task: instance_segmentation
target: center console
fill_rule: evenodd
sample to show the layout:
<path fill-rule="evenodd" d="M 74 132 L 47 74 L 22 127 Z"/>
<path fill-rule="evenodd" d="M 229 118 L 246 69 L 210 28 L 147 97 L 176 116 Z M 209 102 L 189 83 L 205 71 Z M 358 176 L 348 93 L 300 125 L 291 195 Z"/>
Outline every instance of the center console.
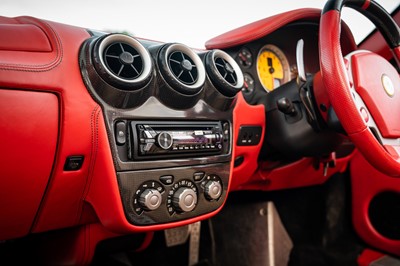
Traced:
<path fill-rule="evenodd" d="M 123 207 L 127 221 L 136 226 L 144 226 L 174 222 L 200 216 L 215 211 L 224 203 L 229 187 L 232 162 L 233 109 L 236 101 L 236 95 L 243 85 L 243 75 L 235 61 L 227 54 L 220 50 L 197 51 L 177 43 L 163 44 L 145 40 L 139 40 L 122 34 L 94 34 L 82 46 L 80 56 L 80 65 L 83 78 L 90 93 L 102 108 L 104 115 Z"/>

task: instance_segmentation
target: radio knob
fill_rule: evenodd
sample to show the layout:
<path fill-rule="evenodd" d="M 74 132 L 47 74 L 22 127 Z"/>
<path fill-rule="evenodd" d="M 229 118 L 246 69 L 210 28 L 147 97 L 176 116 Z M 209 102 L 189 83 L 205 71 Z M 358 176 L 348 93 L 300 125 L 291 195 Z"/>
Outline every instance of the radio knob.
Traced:
<path fill-rule="evenodd" d="M 173 197 L 173 204 L 175 208 L 179 211 L 183 212 L 187 212 L 192 211 L 195 207 L 197 203 L 197 195 L 195 191 L 193 189 L 185 187 L 180 187 L 176 192 Z"/>
<path fill-rule="evenodd" d="M 173 144 L 173 138 L 171 134 L 167 132 L 162 132 L 158 134 L 157 138 L 157 142 L 160 147 L 165 150 L 168 150 Z"/>
<path fill-rule="evenodd" d="M 147 189 L 140 195 L 139 202 L 143 209 L 150 211 L 153 210 L 157 209 L 160 206 L 162 201 L 162 197 L 159 191 L 155 189 Z"/>
<path fill-rule="evenodd" d="M 210 181 L 206 183 L 205 188 L 205 195 L 207 199 L 212 200 L 216 200 L 221 196 L 222 192 L 222 187 L 219 181 Z"/>

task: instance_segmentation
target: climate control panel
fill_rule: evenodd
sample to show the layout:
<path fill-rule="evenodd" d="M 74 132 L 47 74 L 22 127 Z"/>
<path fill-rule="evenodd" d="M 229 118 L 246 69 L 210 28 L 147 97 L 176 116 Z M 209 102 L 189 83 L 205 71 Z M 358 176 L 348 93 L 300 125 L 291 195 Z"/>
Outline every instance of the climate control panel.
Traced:
<path fill-rule="evenodd" d="M 186 167 L 161 169 L 146 171 L 137 171 L 118 173 L 118 176 L 123 203 L 128 221 L 136 225 L 145 225 L 165 223 L 190 218 L 216 210 L 222 205 L 225 199 L 228 185 L 229 175 L 229 163 L 221 163 L 205 166 Z"/>

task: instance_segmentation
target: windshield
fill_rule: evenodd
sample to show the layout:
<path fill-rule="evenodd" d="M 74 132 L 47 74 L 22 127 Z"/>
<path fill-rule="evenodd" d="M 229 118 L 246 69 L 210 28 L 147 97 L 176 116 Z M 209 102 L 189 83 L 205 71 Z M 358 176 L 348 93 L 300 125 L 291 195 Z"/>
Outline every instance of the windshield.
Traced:
<path fill-rule="evenodd" d="M 166 42 L 180 42 L 195 48 L 204 48 L 204 44 L 207 40 L 225 32 L 263 18 L 286 11 L 305 7 L 322 8 L 325 2 L 320 0 L 311 0 L 295 1 L 291 0 L 275 1 L 245 0 L 239 3 L 232 1 L 203 0 L 198 2 L 183 0 L 164 1 L 160 0 L 144 1 L 119 0 L 115 1 L 75 0 L 64 1 L 46 0 L 37 1 L 27 0 L 0 0 L 1 15 L 9 17 L 26 15 L 97 30 L 115 32 L 126 32 L 134 36 Z M 355 37 L 357 43 L 361 42 L 375 27 L 365 18 L 353 10 L 345 9 L 342 17 L 349 25 Z M 378 0 L 377 2 L 391 12 L 400 4 L 400 0 Z"/>

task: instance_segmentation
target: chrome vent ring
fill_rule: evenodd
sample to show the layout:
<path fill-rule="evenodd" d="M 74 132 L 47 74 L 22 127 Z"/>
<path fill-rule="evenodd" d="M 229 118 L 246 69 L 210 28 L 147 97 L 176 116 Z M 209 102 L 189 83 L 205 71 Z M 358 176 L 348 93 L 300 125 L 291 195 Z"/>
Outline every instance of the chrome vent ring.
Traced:
<path fill-rule="evenodd" d="M 207 72 L 212 82 L 219 92 L 226 96 L 231 97 L 236 95 L 242 88 L 244 83 L 244 79 L 243 74 L 239 66 L 233 58 L 222 50 L 212 50 L 207 53 L 205 63 L 206 61 L 206 66 Z"/>
<path fill-rule="evenodd" d="M 190 48 L 184 45 L 176 43 L 170 43 L 172 44 L 167 44 L 161 48 L 158 59 L 159 59 L 159 66 L 162 74 L 167 83 L 175 90 L 186 95 L 193 95 L 199 92 L 204 84 L 206 76 L 205 68 L 199 56 Z"/>
<path fill-rule="evenodd" d="M 152 69 L 152 63 L 150 55 L 146 48 L 137 40 L 127 35 L 119 34 L 111 34 L 99 39 L 96 43 L 93 54 L 93 58 L 95 63 L 95 67 L 100 76 L 108 83 L 121 89 L 128 90 L 132 90 L 140 88 L 150 80 Z"/>

